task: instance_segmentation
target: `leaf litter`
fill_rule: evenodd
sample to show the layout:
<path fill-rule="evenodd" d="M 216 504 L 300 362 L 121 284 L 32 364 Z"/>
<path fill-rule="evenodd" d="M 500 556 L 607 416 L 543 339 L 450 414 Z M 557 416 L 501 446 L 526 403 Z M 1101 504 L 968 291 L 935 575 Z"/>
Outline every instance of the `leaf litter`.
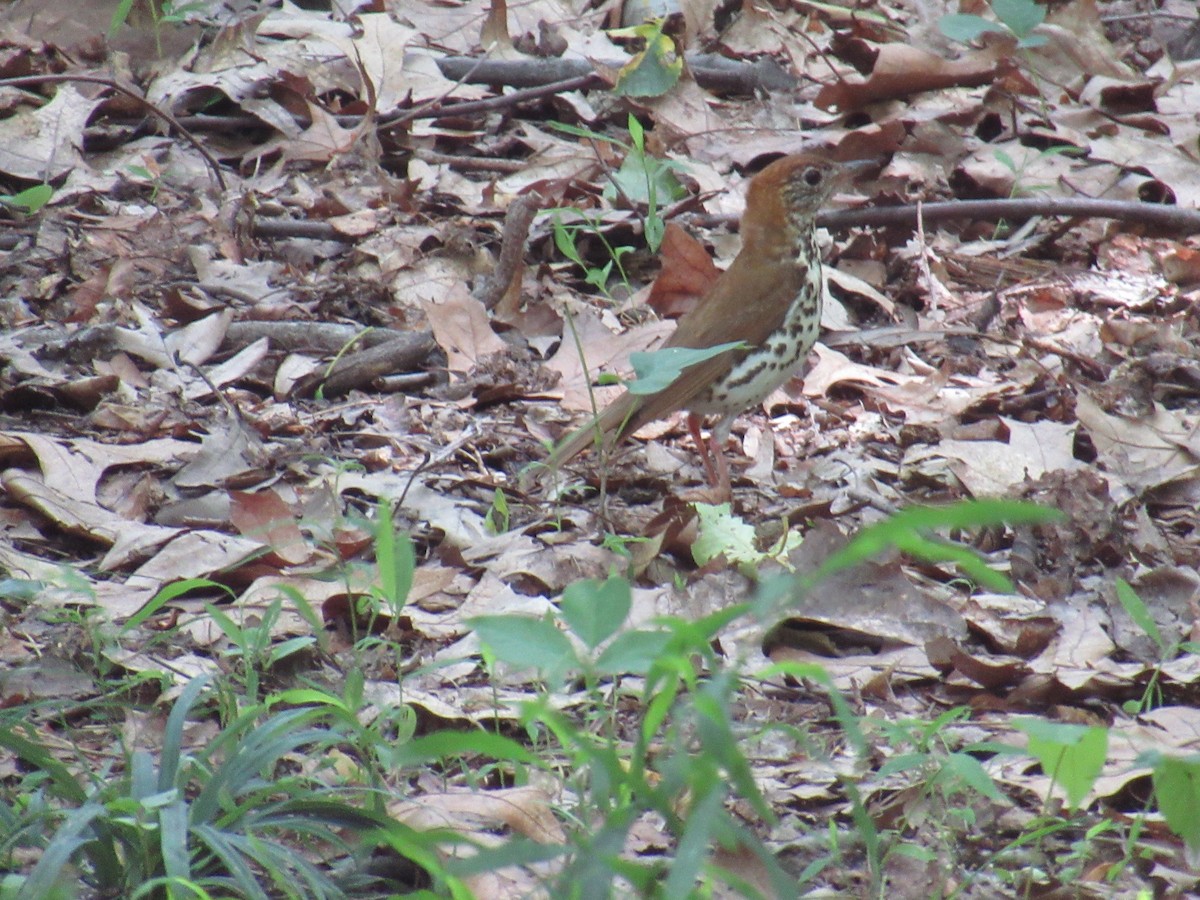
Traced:
<path fill-rule="evenodd" d="M 366 719 L 407 703 L 435 723 L 514 722 L 518 701 L 533 697 L 533 672 L 502 667 L 489 682 L 468 618 L 509 613 L 551 615 L 565 586 L 634 566 L 632 624 L 670 615 L 696 620 L 753 595 L 753 582 L 720 561 L 697 567 L 666 495 L 703 479 L 678 419 L 647 426 L 640 443 L 601 463 L 590 454 L 569 475 L 590 488 L 607 466 L 607 504 L 584 492 L 551 501 L 516 490 L 517 473 L 609 395 L 596 373 L 628 374 L 626 360 L 671 332 L 648 311 L 678 315 L 736 247 L 721 225 L 737 212 L 751 163 L 798 146 L 797 122 L 836 152 L 888 160 L 863 194 L 883 205 L 919 199 L 1082 195 L 1195 204 L 1195 59 L 1121 57 L 1132 41 L 1085 0 L 1061 4 L 1043 27 L 1048 43 L 1018 59 L 999 37 L 973 49 L 896 38 L 912 13 L 901 3 L 847 24 L 825 9 L 747 9 L 723 30 L 696 18 L 685 39 L 739 61 L 764 51 L 812 76 L 792 94 L 717 94 L 686 78 L 663 96 L 614 99 L 595 86 L 470 114 L 452 107 L 520 91 L 442 74 L 445 57 L 477 55 L 487 33 L 517 62 L 532 35 L 589 64 L 630 58 L 596 13 L 553 2 L 513 5 L 498 27 L 494 5 L 473 0 L 452 6 L 397 3 L 343 20 L 288 4 L 220 22 L 211 42 L 157 58 L 143 43 L 134 60 L 148 100 L 186 124 L 221 161 L 233 190 L 221 196 L 195 147 L 175 133 L 145 134 L 139 113 L 92 84 L 25 87 L 4 99 L 0 168 L 6 192 L 42 179 L 56 186 L 49 206 L 13 221 L 2 255 L 0 558 L 8 579 L 39 584 L 32 598 L 4 600 L 8 628 L 0 700 L 8 706 L 85 667 L 47 623 L 68 609 L 118 626 L 181 578 L 221 585 L 174 599 L 104 655 L 127 672 L 167 672 L 168 700 L 191 675 L 224 667 L 231 643 L 205 616 L 203 603 L 228 600 L 242 622 L 258 621 L 283 597 L 272 640 L 317 636 L 327 656 L 305 662 L 324 679 L 349 655 L 369 582 L 367 513 L 377 498 L 392 498 L 420 550 L 410 601 L 368 624 L 404 648 L 403 672 L 384 654 L 369 659 Z M 1038 499 L 1065 512 L 1062 522 L 975 535 L 977 546 L 1021 587 L 1016 597 L 969 588 L 950 567 L 893 554 L 820 583 L 779 620 L 721 633 L 722 650 L 751 680 L 737 714 L 745 723 L 823 721 L 822 697 L 795 680 L 752 676 L 766 662 L 820 663 L 866 715 L 900 723 L 963 704 L 975 715 L 946 729 L 948 739 L 1019 743 L 1011 717 L 1027 713 L 1110 724 L 1115 748 L 1089 799 L 1129 812 L 1142 748 L 1195 752 L 1195 655 L 1164 656 L 1116 598 L 1117 577 L 1133 586 L 1169 646 L 1196 636 L 1197 554 L 1197 237 L 1043 219 L 1017 235 L 982 221 L 834 234 L 829 326 L 851 339 L 815 349 L 807 375 L 740 419 L 732 438 L 755 464 L 737 483 L 737 512 L 767 546 L 782 524 L 806 535 L 786 562 L 802 572 L 896 507 L 986 496 Z M 496 829 L 561 843 L 561 825 L 551 813 L 566 784 L 489 789 L 420 778 L 391 814 L 418 827 L 444 825 L 481 839 Z M 556 121 L 618 135 L 630 113 L 696 197 L 671 215 L 660 265 L 640 242 L 644 209 L 607 190 L 624 152 L 546 127 Z M 501 318 L 471 293 L 495 265 L 507 203 L 530 194 L 580 230 L 580 257 L 599 268 L 617 246 L 629 281 L 603 298 L 557 250 L 552 215 L 537 216 L 512 289 L 521 302 Z M 833 773 L 858 765 L 847 746 L 821 767 L 764 744 L 752 756 L 779 819 L 773 847 L 849 807 Z M 317 341 L 316 325 L 348 324 L 394 336 L 429 332 L 438 353 L 413 363 L 414 386 L 374 377 L 342 399 L 294 392 L 364 347 Z M 7 18 L 0 75 L 75 72 L 53 29 L 26 36 Z M 998 755 L 987 770 L 1013 800 L 975 813 L 1014 818 L 1062 788 L 1038 769 Z M 899 805 L 919 836 L 918 798 L 896 777 L 869 777 L 861 786 L 881 823 Z M 554 867 L 541 864 L 478 881 L 479 896 L 527 896 Z M 240 322 L 311 325 L 310 341 L 229 340 Z M 649 819 L 632 831 L 627 852 L 668 849 Z M 1156 680 L 1163 703 L 1132 717 L 1121 709 Z M 89 680 L 69 677 L 58 695 L 86 699 Z M 581 706 L 584 694 L 563 685 L 554 707 Z M 508 521 L 496 528 L 495 490 L 508 496 Z M 1166 866 L 1143 884 L 1186 883 Z M 597 537 L 623 535 L 630 558 Z"/>

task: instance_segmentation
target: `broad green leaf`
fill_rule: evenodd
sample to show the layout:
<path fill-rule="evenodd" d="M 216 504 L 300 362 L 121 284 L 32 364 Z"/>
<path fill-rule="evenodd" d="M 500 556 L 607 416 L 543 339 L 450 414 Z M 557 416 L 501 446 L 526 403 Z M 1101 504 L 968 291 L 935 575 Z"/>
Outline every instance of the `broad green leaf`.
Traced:
<path fill-rule="evenodd" d="M 54 188 L 47 184 L 39 184 L 12 195 L 4 194 L 0 196 L 0 204 L 19 208 L 30 214 L 38 212 L 53 198 Z"/>
<path fill-rule="evenodd" d="M 646 41 L 645 49 L 633 57 L 629 63 L 622 67 L 612 91 L 615 95 L 634 97 L 654 97 L 663 95 L 677 83 L 682 73 L 683 60 L 678 54 L 673 40 L 662 33 L 660 25 L 648 24 L 611 31 L 613 36 L 640 37 Z"/>
<path fill-rule="evenodd" d="M 991 7 L 996 16 L 1019 38 L 1024 39 L 1037 26 L 1043 22 L 1046 16 L 1046 7 L 1040 5 L 1032 0 L 991 0 Z"/>
<path fill-rule="evenodd" d="M 1164 756 L 1159 759 L 1152 772 L 1152 780 L 1159 808 L 1171 830 L 1182 838 L 1193 857 L 1200 854 L 1200 757 L 1178 758 Z"/>
<path fill-rule="evenodd" d="M 664 348 L 655 351 L 630 353 L 630 363 L 634 370 L 636 379 L 628 385 L 629 392 L 640 395 L 656 393 L 670 386 L 689 367 L 705 361 L 728 351 L 743 347 L 744 343 L 739 341 L 720 344 L 713 347 L 700 349 L 681 347 Z"/>
<path fill-rule="evenodd" d="M 616 632 L 627 619 L 632 603 L 632 595 L 630 585 L 623 577 L 613 576 L 603 582 L 588 580 L 574 583 L 564 590 L 560 604 L 563 618 L 571 630 L 589 649 L 593 649 Z"/>
<path fill-rule="evenodd" d="M 671 634 L 661 631 L 633 630 L 621 633 L 605 648 L 596 661 L 596 668 L 601 674 L 612 675 L 630 674 L 637 675 L 644 675 L 663 653 L 671 639 Z"/>
<path fill-rule="evenodd" d="M 523 615 L 495 615 L 477 617 L 467 620 L 467 624 L 478 634 L 481 641 L 486 644 L 499 660 L 515 666 L 536 668 L 545 671 L 558 671 L 577 662 L 574 650 L 566 636 L 552 622 Z"/>
<path fill-rule="evenodd" d="M 1108 742 L 1108 730 L 1101 727 L 1049 722 L 1037 719 L 1024 719 L 1013 723 L 1028 736 L 1028 751 L 1038 759 L 1045 773 L 1066 790 L 1069 807 L 1077 808 L 1092 788 L 1104 765 Z"/>
<path fill-rule="evenodd" d="M 986 32 L 1007 33 L 1006 29 L 1001 25 L 976 15 L 966 14 L 950 14 L 941 17 L 938 21 L 939 28 L 945 36 L 951 39 L 965 43 L 971 43 Z"/>

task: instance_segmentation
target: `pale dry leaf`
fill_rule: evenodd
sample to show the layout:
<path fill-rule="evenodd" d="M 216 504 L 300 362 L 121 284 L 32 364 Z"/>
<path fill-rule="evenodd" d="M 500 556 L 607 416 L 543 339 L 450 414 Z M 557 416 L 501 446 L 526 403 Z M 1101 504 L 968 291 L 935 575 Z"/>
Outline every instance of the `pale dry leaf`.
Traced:
<path fill-rule="evenodd" d="M 88 168 L 81 153 L 84 127 L 101 100 L 99 96 L 93 99 L 85 97 L 70 84 L 59 84 L 56 88 L 54 97 L 42 106 L 31 109 L 23 108 L 13 115 L 0 119 L 0 171 L 13 178 L 36 183 L 47 183 L 60 179 L 75 170 Z"/>
<path fill-rule="evenodd" d="M 562 408 L 571 411 L 591 411 L 593 394 L 598 407 L 602 408 L 622 391 L 620 387 L 597 387 L 589 390 L 589 386 L 601 372 L 629 375 L 628 358 L 630 353 L 652 349 L 674 330 L 674 323 L 656 322 L 635 328 L 623 334 L 617 334 L 604 325 L 596 315 L 589 311 L 574 316 L 574 335 L 569 325 L 564 331 L 564 337 L 558 352 L 545 364 L 549 369 L 559 372 L 562 377 L 559 385 L 563 393 Z M 581 361 L 576 336 L 586 355 L 586 364 Z"/>
<path fill-rule="evenodd" d="M 1078 468 L 1083 465 L 1073 454 L 1076 425 L 1047 421 L 1027 423 L 1001 417 L 1009 433 L 1007 441 L 968 441 L 944 439 L 929 449 L 930 453 L 948 457 L 955 474 L 975 497 L 1005 496 L 1021 484 L 1037 479 L 1047 472 Z M 914 462 L 920 457 L 906 457 Z"/>
<path fill-rule="evenodd" d="M 1152 416 L 1138 420 L 1107 413 L 1084 391 L 1079 391 L 1076 402 L 1076 414 L 1080 424 L 1087 430 L 1100 455 L 1100 460 L 1108 471 L 1121 479 L 1136 493 L 1195 473 L 1200 465 L 1197 443 L 1200 422 L 1180 410 L 1169 410 L 1156 402 Z"/>
<path fill-rule="evenodd" d="M 505 351 L 507 345 L 493 330 L 488 312 L 480 301 L 471 296 L 465 283 L 457 281 L 447 287 L 440 299 L 423 301 L 422 306 L 438 344 L 446 353 L 450 372 L 469 373 L 487 356 Z"/>

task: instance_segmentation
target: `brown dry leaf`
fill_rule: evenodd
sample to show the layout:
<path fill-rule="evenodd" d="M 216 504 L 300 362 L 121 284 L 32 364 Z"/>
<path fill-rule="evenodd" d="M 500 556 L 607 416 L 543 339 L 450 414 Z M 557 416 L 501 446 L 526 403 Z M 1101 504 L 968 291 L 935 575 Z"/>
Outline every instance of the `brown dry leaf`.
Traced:
<path fill-rule="evenodd" d="M 907 97 L 921 92 L 960 86 L 973 87 L 991 83 L 1008 63 L 1002 64 L 1003 54 L 995 47 L 972 52 L 957 60 L 946 60 L 918 47 L 899 43 L 872 45 L 865 41 L 857 41 L 854 51 L 858 56 L 871 59 L 870 72 L 865 78 L 849 78 L 827 85 L 821 89 L 815 102 L 819 108 L 847 113 L 879 101 Z"/>
<path fill-rule="evenodd" d="M 971 629 L 985 636 L 991 644 L 1006 653 L 1028 658 L 1044 650 L 1059 631 L 1060 623 L 1040 600 L 1016 595 L 993 594 L 977 592 L 968 599 L 962 610 L 963 617 Z"/>
<path fill-rule="evenodd" d="M 906 575 L 898 560 L 887 562 L 869 562 L 832 574 L 794 600 L 789 607 L 791 628 L 798 627 L 799 621 L 862 635 L 869 641 L 891 646 L 897 644 L 920 645 L 935 635 L 949 635 L 961 640 L 966 634 L 966 626 L 960 614 L 947 604 L 948 594 L 944 591 L 936 592 L 918 585 Z M 822 522 L 808 532 L 803 543 L 792 553 L 790 561 L 797 571 L 813 570 L 826 558 L 846 543 L 846 538 L 831 525 Z"/>
<path fill-rule="evenodd" d="M 1028 424 L 1011 419 L 1001 418 L 1008 433 L 1008 441 L 965 441 L 945 439 L 929 448 L 927 452 L 951 459 L 951 469 L 974 497 L 1007 496 L 1014 488 L 1047 472 L 1082 467 L 1082 463 L 1073 456 L 1076 425 L 1046 421 Z M 922 457 L 920 451 L 906 456 L 906 462 L 918 463 Z"/>
<path fill-rule="evenodd" d="M 833 386 L 850 383 L 856 386 L 870 386 L 924 384 L 925 378 L 901 375 L 892 370 L 869 366 L 854 362 L 849 357 L 818 342 L 814 347 L 813 353 L 817 361 L 804 375 L 804 392 L 807 397 L 826 397 Z"/>
<path fill-rule="evenodd" d="M 229 415 L 224 415 L 211 422 L 208 432 L 191 460 L 178 471 L 171 480 L 177 487 L 186 489 L 239 486 L 256 479 L 269 462 L 270 456 L 259 436 L 239 419 Z"/>
<path fill-rule="evenodd" d="M 647 303 L 662 318 L 677 318 L 695 306 L 716 280 L 720 273 L 703 245 L 673 221 L 667 223 L 660 249 L 661 270 L 652 287 Z"/>
<path fill-rule="evenodd" d="M 311 124 L 296 135 L 287 135 L 267 142 L 246 155 L 246 160 L 257 160 L 279 153 L 283 161 L 326 163 L 352 152 L 358 152 L 377 145 L 373 134 L 365 130 L 372 120 L 365 117 L 358 125 L 348 128 L 341 126 L 335 117 L 315 104 L 308 103 L 308 114 Z"/>
<path fill-rule="evenodd" d="M 56 85 L 54 97 L 48 102 L 34 109 L 24 110 L 0 120 L 0 172 L 13 178 L 35 183 L 50 183 L 79 170 L 88 169 L 81 152 L 84 126 L 101 101 L 84 96 L 70 84 Z"/>
<path fill-rule="evenodd" d="M 230 521 L 244 536 L 262 542 L 270 547 L 271 552 L 266 559 L 268 563 L 276 565 L 296 565 L 304 562 L 312 556 L 312 549 L 300 531 L 293 512 L 273 488 L 257 492 L 229 491 L 232 502 L 230 512 Z"/>
<path fill-rule="evenodd" d="M 1200 465 L 1199 422 L 1180 410 L 1169 410 L 1156 402 L 1152 416 L 1137 420 L 1107 413 L 1084 391 L 1079 392 L 1076 404 L 1076 413 L 1080 424 L 1089 432 L 1106 470 L 1119 478 L 1136 494 L 1174 480 L 1194 475 Z"/>
<path fill-rule="evenodd" d="M 1070 689 L 1083 689 L 1095 679 L 1098 668 L 1109 660 L 1116 647 L 1105 631 L 1106 617 L 1089 603 L 1071 602 L 1055 605 L 1049 610 L 1059 624 L 1059 632 L 1038 656 L 1030 660 L 1030 670 L 1052 677 Z"/>
<path fill-rule="evenodd" d="M 534 787 L 518 787 L 491 791 L 468 791 L 424 794 L 418 802 L 400 802 L 389 806 L 389 813 L 399 821 L 419 830 L 447 828 L 469 834 L 490 831 L 498 824 L 541 844 L 562 844 L 567 838 L 553 811 L 552 798 L 541 789 Z"/>
<path fill-rule="evenodd" d="M 481 302 L 472 297 L 464 282 L 454 282 L 438 301 L 428 300 L 421 304 L 438 345 L 447 353 L 449 371 L 463 374 L 467 373 L 477 366 L 485 356 L 505 351 L 507 345 L 492 329 L 489 315 Z"/>

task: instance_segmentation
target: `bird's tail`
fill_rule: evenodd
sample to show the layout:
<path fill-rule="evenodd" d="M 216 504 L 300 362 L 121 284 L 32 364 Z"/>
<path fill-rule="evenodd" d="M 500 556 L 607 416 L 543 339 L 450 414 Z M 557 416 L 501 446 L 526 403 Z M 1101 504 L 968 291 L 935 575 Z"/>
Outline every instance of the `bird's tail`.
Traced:
<path fill-rule="evenodd" d="M 640 403 L 638 397 L 627 392 L 608 406 L 600 413 L 583 426 L 569 434 L 567 438 L 554 448 L 544 462 L 532 464 L 521 474 L 520 483 L 523 490 L 547 478 L 576 456 L 593 446 L 608 449 L 615 447 L 631 430 L 635 430 L 634 419 Z"/>

